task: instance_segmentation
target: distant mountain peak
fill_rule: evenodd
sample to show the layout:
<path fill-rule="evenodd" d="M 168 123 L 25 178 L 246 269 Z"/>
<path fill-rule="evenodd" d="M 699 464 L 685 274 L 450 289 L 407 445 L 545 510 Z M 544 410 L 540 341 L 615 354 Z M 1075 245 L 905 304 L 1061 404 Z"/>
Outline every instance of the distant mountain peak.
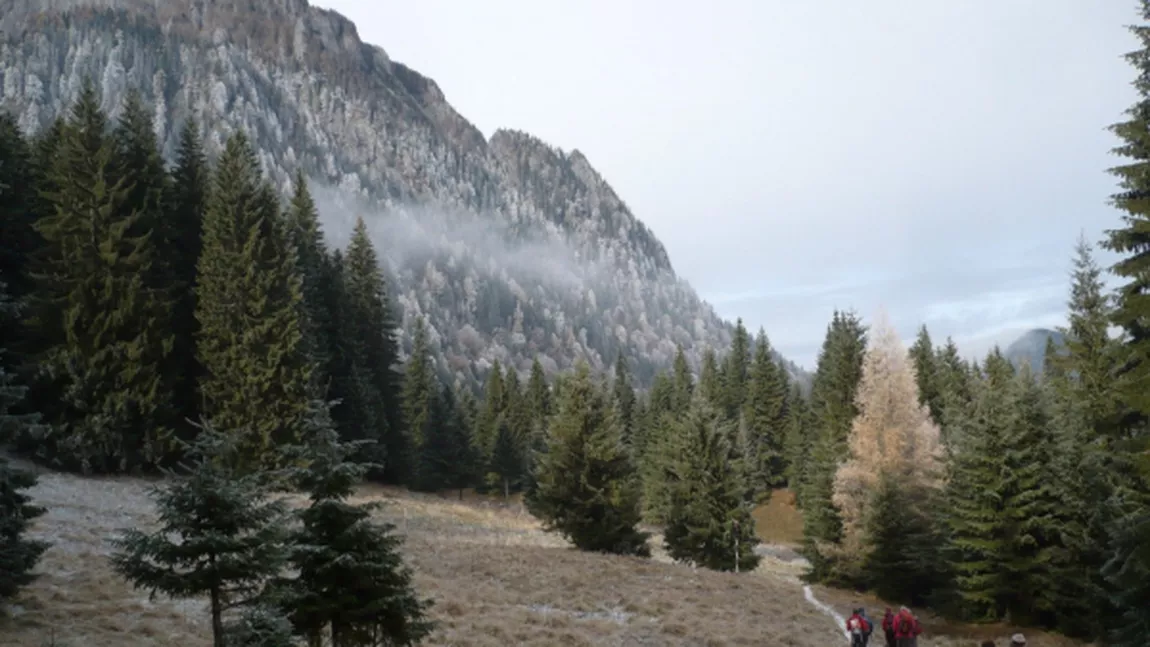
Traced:
<path fill-rule="evenodd" d="M 1041 327 L 1028 330 L 1021 335 L 1007 346 L 1003 354 L 1016 368 L 1020 368 L 1024 362 L 1029 363 L 1033 371 L 1040 372 L 1044 369 L 1045 353 L 1048 339 L 1053 339 L 1056 346 L 1061 349 L 1065 346 L 1065 335 L 1057 330 Z"/>

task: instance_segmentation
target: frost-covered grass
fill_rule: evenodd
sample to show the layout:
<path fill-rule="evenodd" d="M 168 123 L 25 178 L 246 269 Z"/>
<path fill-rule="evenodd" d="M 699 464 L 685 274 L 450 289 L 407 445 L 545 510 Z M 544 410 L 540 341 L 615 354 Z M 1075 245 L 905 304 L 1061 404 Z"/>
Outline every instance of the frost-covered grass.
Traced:
<path fill-rule="evenodd" d="M 754 574 L 722 574 L 673 564 L 657 546 L 653 560 L 587 554 L 570 549 L 560 537 L 547 533 L 517 504 L 503 506 L 469 497 L 462 503 L 449 496 L 419 495 L 386 488 L 364 487 L 357 498 L 386 501 L 380 515 L 406 537 L 405 551 L 422 595 L 434 598 L 433 616 L 442 623 L 428 645 L 774 645 L 794 647 L 826 647 L 845 643 L 833 620 L 805 600 L 787 551 L 774 551 Z M 42 575 L 17 602 L 8 620 L 0 620 L 0 643 L 17 647 L 39 647 L 54 638 L 58 646 L 114 645 L 118 646 L 171 645 L 194 647 L 210 644 L 203 601 L 147 600 L 147 593 L 134 590 L 109 569 L 107 540 L 119 527 L 151 525 L 152 511 L 145 481 L 130 479 L 96 479 L 44 472 L 31 494 L 50 511 L 35 525 L 35 534 L 54 542 L 37 569 Z M 841 612 L 854 605 L 854 596 L 818 588 L 816 594 Z M 923 640 L 922 647 L 958 647 L 963 642 Z M 1062 643 L 1034 642 L 1037 647 L 1062 647 Z"/>

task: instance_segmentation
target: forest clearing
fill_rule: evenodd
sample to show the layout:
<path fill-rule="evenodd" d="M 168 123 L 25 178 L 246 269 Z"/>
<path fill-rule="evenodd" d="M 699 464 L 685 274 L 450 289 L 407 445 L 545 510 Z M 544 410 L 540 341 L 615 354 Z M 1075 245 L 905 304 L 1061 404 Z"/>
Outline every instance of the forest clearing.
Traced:
<path fill-rule="evenodd" d="M 791 647 L 822 647 L 846 642 L 831 618 L 804 601 L 798 566 L 766 555 L 789 546 L 765 544 L 764 557 L 752 578 L 675 564 L 660 550 L 661 538 L 652 536 L 653 560 L 576 551 L 556 534 L 548 533 L 514 501 L 506 505 L 468 492 L 461 502 L 450 492 L 440 496 L 369 485 L 361 487 L 356 500 L 380 499 L 387 503 L 379 515 L 405 537 L 403 552 L 414 569 L 417 590 L 435 600 L 430 614 L 440 624 L 426 645 L 777 645 Z M 124 526 L 152 524 L 147 480 L 124 478 L 86 478 L 39 469 L 39 483 L 29 493 L 49 511 L 35 523 L 31 535 L 54 542 L 35 571 L 42 575 L 15 600 L 8 619 L 0 620 L 0 630 L 14 647 L 121 645 L 125 647 L 160 645 L 209 645 L 211 639 L 206 600 L 174 601 L 160 595 L 153 601 L 111 571 L 107 540 Z M 1005 627 L 994 627 L 975 633 L 967 627 L 942 624 L 923 614 L 927 632 L 922 647 L 958 647 L 970 643 L 966 636 L 1009 635 Z M 755 512 L 763 533 L 770 535 L 773 521 L 793 528 L 795 512 L 784 494 Z M 863 602 L 874 617 L 881 609 L 878 602 L 850 593 L 814 586 L 816 595 L 841 613 Z M 1035 647 L 1070 647 L 1081 643 L 1033 635 Z"/>

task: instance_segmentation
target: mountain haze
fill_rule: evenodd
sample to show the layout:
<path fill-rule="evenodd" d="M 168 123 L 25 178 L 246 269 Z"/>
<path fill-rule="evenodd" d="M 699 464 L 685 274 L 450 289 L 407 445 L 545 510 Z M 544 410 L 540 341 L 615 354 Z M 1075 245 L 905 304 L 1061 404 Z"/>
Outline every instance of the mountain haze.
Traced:
<path fill-rule="evenodd" d="M 442 374 L 473 384 L 497 361 L 525 371 L 537 355 L 549 373 L 568 368 L 580 357 L 602 371 L 622 350 L 639 382 L 647 385 L 657 369 L 668 366 L 680 344 L 696 369 L 704 347 L 726 350 L 734 330 L 675 273 L 664 247 L 578 151 L 563 152 L 526 133 L 500 129 L 489 139 L 453 109 L 436 83 L 359 39 L 355 25 L 338 13 L 309 6 L 302 0 L 0 0 L 0 107 L 13 111 L 25 132 L 35 133 L 61 114 L 75 98 L 85 75 L 93 79 L 112 118 L 117 116 L 126 89 L 137 86 L 155 109 L 155 126 L 165 156 L 172 158 L 182 123 L 193 117 L 205 127 L 207 153 L 214 157 L 229 134 L 243 128 L 258 149 L 266 175 L 285 194 L 298 168 L 311 178 L 329 243 L 343 247 L 356 217 L 362 214 L 388 267 L 394 304 L 403 323 L 402 346 L 410 349 L 413 319 L 426 316 Z M 807 377 L 797 366 L 785 361 L 791 375 Z"/>
<path fill-rule="evenodd" d="M 1003 353 L 1006 358 L 1017 367 L 1021 368 L 1023 362 L 1027 362 L 1034 371 L 1039 373 L 1043 370 L 1045 359 L 1045 351 L 1048 339 L 1053 339 L 1056 348 L 1060 350 L 1065 347 L 1065 335 L 1058 331 L 1042 328 L 1035 328 L 1027 331 L 1007 346 Z"/>

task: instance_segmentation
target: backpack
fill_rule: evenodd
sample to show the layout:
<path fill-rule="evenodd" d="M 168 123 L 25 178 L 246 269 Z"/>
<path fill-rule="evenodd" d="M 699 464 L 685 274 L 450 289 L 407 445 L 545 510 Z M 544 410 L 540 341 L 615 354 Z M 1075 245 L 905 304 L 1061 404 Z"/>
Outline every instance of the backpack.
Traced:
<path fill-rule="evenodd" d="M 908 614 L 899 614 L 896 621 L 897 623 L 898 632 L 905 636 L 909 636 L 912 635 L 914 626 L 912 617 Z"/>
<path fill-rule="evenodd" d="M 857 635 L 864 633 L 865 622 L 857 615 L 853 615 L 848 621 L 848 627 L 852 633 Z"/>

